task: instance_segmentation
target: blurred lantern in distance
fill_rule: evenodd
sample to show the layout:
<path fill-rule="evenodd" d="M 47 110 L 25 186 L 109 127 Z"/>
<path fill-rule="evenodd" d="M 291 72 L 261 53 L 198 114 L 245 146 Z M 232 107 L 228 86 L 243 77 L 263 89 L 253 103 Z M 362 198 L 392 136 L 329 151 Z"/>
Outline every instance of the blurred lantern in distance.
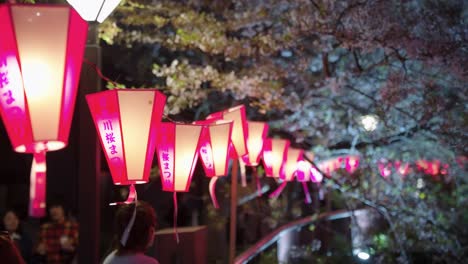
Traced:
<path fill-rule="evenodd" d="M 238 158 L 248 153 L 246 142 L 246 140 L 248 137 L 248 132 L 246 116 L 245 109 L 245 105 L 238 105 L 240 106 L 233 107 L 223 111 L 210 114 L 206 119 L 213 119 L 220 120 L 233 121 L 233 125 L 231 139 L 235 149 L 235 157 Z"/>
<path fill-rule="evenodd" d="M 295 148 L 289 147 L 286 152 L 286 159 L 283 166 L 284 173 L 279 175 L 282 180 L 288 181 L 288 182 L 293 180 L 298 168 L 298 162 L 303 159 L 303 151 L 304 150 Z"/>
<path fill-rule="evenodd" d="M 280 178 L 284 178 L 283 165 L 287 158 L 286 153 L 287 149 L 290 144 L 290 140 L 278 139 L 266 139 L 264 143 L 263 158 L 266 176 L 271 177 Z"/>
<path fill-rule="evenodd" d="M 263 122 L 259 122 L 247 121 L 248 127 L 247 147 L 248 153 L 242 157 L 244 162 L 247 166 L 255 166 L 259 165 L 260 160 L 263 149 L 264 142 L 267 136 L 268 132 L 268 124 Z"/>
<path fill-rule="evenodd" d="M 101 23 L 106 19 L 119 4 L 122 0 L 66 0 L 81 16 L 84 20 L 89 21 L 97 21 Z"/>
<path fill-rule="evenodd" d="M 87 24 L 74 10 L 67 6 L 57 5 L 38 5 L 4 4 L 0 6 L 0 30 L 2 34 L 0 44 L 0 112 L 13 148 L 17 152 L 34 154 L 33 167 L 31 171 L 30 202 L 29 214 L 34 217 L 41 217 L 45 215 L 46 173 L 45 152 L 62 149 L 67 145 L 84 51 L 87 31 Z"/>
<path fill-rule="evenodd" d="M 347 172 L 351 174 L 355 172 L 359 166 L 359 156 L 354 155 L 350 155 L 345 158 L 345 168 Z"/>
<path fill-rule="evenodd" d="M 309 162 L 304 160 L 300 160 L 297 165 L 297 167 L 296 178 L 298 182 L 306 182 L 310 181 L 311 177 L 311 174 L 312 166 Z"/>
<path fill-rule="evenodd" d="M 154 89 L 116 89 L 87 95 L 86 97 L 89 108 L 113 179 L 114 184 L 119 185 L 128 185 L 139 184 L 148 182 L 156 145 L 156 139 L 164 108 L 166 97 L 161 93 Z M 132 187 L 129 196 L 133 195 L 134 188 Z M 132 202 L 130 199 L 125 202 Z"/>

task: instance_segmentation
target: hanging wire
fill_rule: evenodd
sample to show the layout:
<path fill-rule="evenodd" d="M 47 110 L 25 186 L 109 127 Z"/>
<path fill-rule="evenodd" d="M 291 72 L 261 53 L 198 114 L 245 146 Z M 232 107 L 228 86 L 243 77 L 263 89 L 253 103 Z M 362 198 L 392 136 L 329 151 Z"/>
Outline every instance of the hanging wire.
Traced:
<path fill-rule="evenodd" d="M 106 77 L 102 72 L 100 68 L 94 63 L 85 58 L 83 58 L 83 62 L 84 62 L 93 68 L 100 77 L 104 80 L 111 83 L 116 87 L 119 87 L 119 84 Z"/>

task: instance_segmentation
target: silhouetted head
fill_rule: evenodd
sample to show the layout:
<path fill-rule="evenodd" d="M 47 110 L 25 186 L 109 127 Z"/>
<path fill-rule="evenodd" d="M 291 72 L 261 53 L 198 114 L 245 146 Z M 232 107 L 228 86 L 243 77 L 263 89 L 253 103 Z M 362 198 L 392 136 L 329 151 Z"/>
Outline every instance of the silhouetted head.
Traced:
<path fill-rule="evenodd" d="M 152 206 L 146 202 L 142 201 L 139 201 L 135 204 L 123 205 L 118 210 L 115 217 L 116 231 L 116 237 L 118 241 L 120 241 L 126 228 L 130 221 L 136 205 L 136 217 L 126 242 L 125 246 L 120 243 L 118 245 L 118 252 L 127 251 L 132 251 L 143 252 L 153 244 L 157 221 L 155 212 Z"/>

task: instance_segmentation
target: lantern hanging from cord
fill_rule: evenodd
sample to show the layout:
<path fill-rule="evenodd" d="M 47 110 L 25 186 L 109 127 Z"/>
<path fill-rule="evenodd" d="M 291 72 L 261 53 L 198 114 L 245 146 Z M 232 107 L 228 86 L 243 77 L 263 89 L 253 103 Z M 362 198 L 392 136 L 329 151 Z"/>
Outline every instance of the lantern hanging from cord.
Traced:
<path fill-rule="evenodd" d="M 166 97 L 161 93 L 154 89 L 115 89 L 87 95 L 86 99 L 110 170 L 114 184 L 119 185 L 130 185 L 130 190 L 128 198 L 124 203 L 131 203 L 136 196 L 134 185 L 148 182 L 156 145 L 156 138 L 164 109 Z"/>
<path fill-rule="evenodd" d="M 220 120 L 233 121 L 233 125 L 231 139 L 233 145 L 235 150 L 232 155 L 233 159 L 238 159 L 240 164 L 242 164 L 242 159 L 240 158 L 248 153 L 246 141 L 248 137 L 248 132 L 246 114 L 244 105 L 240 105 L 228 109 L 223 111 L 213 113 L 209 115 L 206 119 L 213 119 Z M 241 171 L 241 175 L 242 185 L 246 187 L 246 180 L 245 171 Z"/>
<path fill-rule="evenodd" d="M 34 153 L 33 166 L 31 170 L 29 214 L 34 217 L 41 217 L 45 215 L 46 177 L 46 152 L 62 149 L 67 145 L 86 39 L 87 29 L 87 24 L 74 10 L 67 6 L 52 5 L 1 4 L 0 9 L 0 30 L 2 37 L 0 44 L 0 112 L 14 150 L 23 153 Z"/>
<path fill-rule="evenodd" d="M 345 158 L 345 168 L 347 172 L 351 174 L 355 172 L 359 166 L 359 156 L 354 155 L 350 155 Z"/>
<path fill-rule="evenodd" d="M 106 19 L 119 4 L 122 0 L 66 0 L 81 16 L 84 20 L 89 21 L 97 21 L 101 23 Z"/>
<path fill-rule="evenodd" d="M 158 132 L 156 146 L 163 189 L 165 191 L 173 192 L 174 206 L 174 228 L 176 228 L 177 214 L 177 192 L 188 192 L 198 156 L 200 137 L 204 125 L 196 125 L 173 123 L 167 123 L 163 122 Z M 177 231 L 175 233 L 177 242 L 179 241 Z"/>
<path fill-rule="evenodd" d="M 263 160 L 265 171 L 266 176 L 270 177 L 279 178 L 284 178 L 283 173 L 284 173 L 283 169 L 283 165 L 286 159 L 286 151 L 290 144 L 290 140 L 278 139 L 271 139 L 267 138 L 264 142 L 264 147 L 262 155 L 263 155 Z"/>
<path fill-rule="evenodd" d="M 231 138 L 233 121 L 215 120 L 207 120 L 205 121 L 197 121 L 193 123 L 199 125 L 204 125 L 201 133 L 199 147 L 199 153 L 206 176 L 211 178 L 209 185 L 209 190 L 212 201 L 215 208 L 219 208 L 219 204 L 216 198 L 215 191 L 216 182 L 220 176 L 226 176 L 228 172 L 228 164 L 231 150 L 233 151 L 231 147 Z"/>
<path fill-rule="evenodd" d="M 247 147 L 248 153 L 242 157 L 243 161 L 246 166 L 252 167 L 252 173 L 253 177 L 256 182 L 258 196 L 261 196 L 262 192 L 262 188 L 256 166 L 258 166 L 260 161 L 261 155 L 263 151 L 263 145 L 268 133 L 268 124 L 264 122 L 260 122 L 248 121 L 248 128 Z"/>
<path fill-rule="evenodd" d="M 303 151 L 304 150 L 295 148 L 289 147 L 286 150 L 285 155 L 285 159 L 283 163 L 282 173 L 280 173 L 280 177 L 283 181 L 276 191 L 275 189 L 275 191 L 269 196 L 272 197 L 278 197 L 285 187 L 287 183 L 293 181 L 293 180 L 296 175 L 296 174 L 298 167 L 298 162 L 303 159 Z"/>

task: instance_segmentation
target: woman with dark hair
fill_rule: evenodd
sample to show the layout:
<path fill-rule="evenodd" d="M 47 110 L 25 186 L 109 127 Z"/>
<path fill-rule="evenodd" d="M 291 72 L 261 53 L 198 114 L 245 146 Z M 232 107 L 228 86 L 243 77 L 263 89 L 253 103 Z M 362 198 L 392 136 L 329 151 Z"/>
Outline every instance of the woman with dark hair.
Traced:
<path fill-rule="evenodd" d="M 31 258 L 33 245 L 31 237 L 25 232 L 20 221 L 18 213 L 14 210 L 7 210 L 3 218 L 3 224 L 5 229 L 8 233 L 11 239 L 14 243 L 20 252 L 24 260 L 29 263 Z"/>
<path fill-rule="evenodd" d="M 112 252 L 105 258 L 103 264 L 129 264 L 133 263 L 144 264 L 160 264 L 157 260 L 148 256 L 144 255 L 144 253 L 153 243 L 156 230 L 156 215 L 154 209 L 147 203 L 139 200 L 136 204 L 124 205 L 118 209 L 115 219 L 115 227 L 116 231 L 115 240 L 117 241 L 116 246 Z"/>

